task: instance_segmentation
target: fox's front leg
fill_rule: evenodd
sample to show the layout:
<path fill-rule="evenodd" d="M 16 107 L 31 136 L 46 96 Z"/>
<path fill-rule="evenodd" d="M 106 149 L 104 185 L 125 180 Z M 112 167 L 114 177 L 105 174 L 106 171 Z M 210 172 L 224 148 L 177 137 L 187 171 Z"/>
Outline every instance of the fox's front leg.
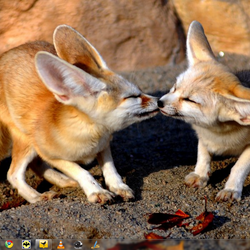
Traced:
<path fill-rule="evenodd" d="M 133 192 L 127 185 L 123 183 L 121 176 L 118 173 L 114 165 L 113 159 L 111 153 L 110 146 L 108 146 L 108 147 L 98 154 L 97 157 L 99 163 L 102 168 L 104 179 L 105 177 L 105 182 L 110 191 L 120 196 L 125 200 L 133 199 L 134 197 Z"/>
<path fill-rule="evenodd" d="M 198 156 L 196 166 L 194 172 L 192 172 L 185 177 L 185 184 L 188 186 L 192 187 L 201 188 L 206 186 L 209 179 L 210 170 L 211 160 L 211 156 L 207 149 L 199 139 L 198 146 Z"/>
<path fill-rule="evenodd" d="M 242 191 L 244 182 L 246 178 L 250 171 L 250 146 L 247 146 L 231 170 L 231 172 L 228 180 L 225 185 L 225 188 L 217 194 L 216 199 L 218 201 L 226 201 L 235 200 L 239 201 L 241 198 Z"/>
<path fill-rule="evenodd" d="M 99 184 L 89 172 L 81 167 L 77 164 L 73 162 L 64 160 L 55 160 L 47 159 L 45 158 L 46 161 L 72 179 L 78 182 L 80 186 L 84 191 L 89 201 L 95 203 L 99 203 L 103 204 L 112 201 L 113 199 L 114 194 L 102 188 Z"/>

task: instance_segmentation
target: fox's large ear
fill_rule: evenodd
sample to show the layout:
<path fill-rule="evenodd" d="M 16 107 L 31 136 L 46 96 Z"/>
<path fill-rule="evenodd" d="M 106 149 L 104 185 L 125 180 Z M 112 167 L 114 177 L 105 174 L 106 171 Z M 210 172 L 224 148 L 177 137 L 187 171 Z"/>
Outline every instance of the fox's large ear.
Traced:
<path fill-rule="evenodd" d="M 71 64 L 75 65 L 80 68 L 89 73 L 98 75 L 98 72 L 103 69 L 108 69 L 107 65 L 97 50 L 78 32 L 71 27 L 67 25 L 59 25 L 55 30 L 53 36 L 53 42 L 58 56 Z"/>
<path fill-rule="evenodd" d="M 220 94 L 228 99 L 236 101 L 240 103 L 249 103 L 250 105 L 250 89 L 239 84 L 236 85 L 231 88 L 231 89 L 229 88 L 223 92 L 219 91 L 218 90 L 219 94 Z"/>
<path fill-rule="evenodd" d="M 234 74 L 230 72 L 224 72 L 223 77 L 224 78 L 218 78 L 220 77 L 215 78 L 215 83 L 214 88 L 215 92 L 216 92 L 225 97 L 228 99 L 243 103 L 249 102 L 250 104 L 250 88 L 248 87 L 243 86 L 244 82 L 246 86 L 248 86 L 247 82 L 249 81 L 250 77 L 250 72 L 246 71 L 244 72 L 239 72 L 235 74 Z"/>
<path fill-rule="evenodd" d="M 223 107 L 223 108 L 220 109 L 220 113 L 219 118 L 220 116 L 220 121 L 224 122 L 229 121 L 234 121 L 242 125 L 250 125 L 250 103 L 249 101 L 245 102 L 242 101 L 244 100 L 238 101 L 232 100 L 228 108 Z"/>
<path fill-rule="evenodd" d="M 202 61 L 216 60 L 208 41 L 205 35 L 204 30 L 201 24 L 197 21 L 193 21 L 190 25 L 187 36 L 187 55 L 188 61 L 190 66 L 194 65 L 199 62 Z"/>
<path fill-rule="evenodd" d="M 36 54 L 35 61 L 36 69 L 40 77 L 45 85 L 55 96 L 57 100 L 65 104 L 72 104 L 73 98 L 77 96 L 89 96 L 97 93 L 104 89 L 105 89 L 106 85 L 102 82 L 87 73 L 76 67 L 53 55 L 47 52 L 39 52 Z"/>

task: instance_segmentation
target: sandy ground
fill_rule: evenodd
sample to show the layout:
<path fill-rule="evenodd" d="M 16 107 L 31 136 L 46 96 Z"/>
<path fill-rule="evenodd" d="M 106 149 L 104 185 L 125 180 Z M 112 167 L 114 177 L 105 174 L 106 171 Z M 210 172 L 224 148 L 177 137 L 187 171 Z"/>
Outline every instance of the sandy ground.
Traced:
<path fill-rule="evenodd" d="M 221 239 L 216 244 L 216 249 L 236 249 L 234 243 L 240 249 L 250 249 L 249 241 L 222 241 L 226 239 L 250 239 L 249 223 L 250 219 L 250 176 L 245 183 L 241 202 L 225 203 L 215 203 L 215 196 L 223 188 L 232 166 L 238 158 L 215 158 L 212 164 L 212 175 L 207 187 L 197 190 L 187 187 L 183 184 L 185 176 L 194 169 L 197 153 L 197 139 L 189 124 L 160 115 L 151 119 L 131 126 L 126 129 L 115 134 L 111 146 L 116 167 L 126 183 L 134 190 L 136 198 L 131 202 L 124 202 L 117 198 L 114 204 L 106 205 L 90 204 L 87 200 L 81 189 L 77 188 L 60 189 L 49 184 L 34 174 L 31 169 L 27 171 L 27 182 L 41 192 L 49 189 L 58 192 L 59 198 L 49 201 L 30 204 L 24 202 L 6 180 L 6 175 L 10 159 L 2 162 L 0 176 L 0 207 L 4 204 L 8 203 L 13 206 L 19 203 L 24 204 L 15 208 L 7 209 L 0 213 L 0 239 L 60 239 L 118 239 L 143 240 L 145 233 L 154 232 L 162 236 L 166 236 L 170 234 L 169 238 L 182 240 L 193 239 Z M 204 211 L 204 195 L 208 197 L 208 210 L 215 214 L 213 223 L 208 230 L 194 237 L 187 229 L 175 227 L 165 231 L 153 230 L 154 225 L 147 224 L 148 213 L 163 212 L 173 213 L 179 208 L 194 218 Z M 174 82 L 176 76 L 186 68 L 186 62 L 179 65 L 168 66 L 134 72 L 124 73 L 123 75 L 136 83 L 146 92 L 160 97 L 167 92 Z M 234 69 L 250 68 L 250 59 L 226 55 L 223 61 Z M 103 186 L 101 171 L 96 162 L 86 167 Z M 195 241 L 187 241 L 186 245 L 193 244 L 192 249 L 201 249 Z M 207 249 L 214 249 L 215 241 L 209 241 Z M 231 248 L 224 248 L 225 244 L 229 244 Z"/>

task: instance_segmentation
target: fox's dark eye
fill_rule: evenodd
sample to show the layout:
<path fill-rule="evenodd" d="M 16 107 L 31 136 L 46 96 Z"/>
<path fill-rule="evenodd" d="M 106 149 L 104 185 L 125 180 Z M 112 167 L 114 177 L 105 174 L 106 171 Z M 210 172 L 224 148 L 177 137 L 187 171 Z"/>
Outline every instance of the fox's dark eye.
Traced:
<path fill-rule="evenodd" d="M 183 98 L 184 101 L 192 102 L 193 103 L 197 103 L 195 101 L 188 98 Z"/>
<path fill-rule="evenodd" d="M 131 95 L 124 98 L 124 99 L 133 98 L 138 98 L 142 95 L 140 94 L 138 95 Z"/>

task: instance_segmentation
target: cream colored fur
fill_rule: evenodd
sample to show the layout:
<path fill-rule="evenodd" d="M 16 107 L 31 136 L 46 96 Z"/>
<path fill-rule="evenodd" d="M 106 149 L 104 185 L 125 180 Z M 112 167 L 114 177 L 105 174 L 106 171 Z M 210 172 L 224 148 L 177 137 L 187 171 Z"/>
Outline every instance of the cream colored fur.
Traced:
<path fill-rule="evenodd" d="M 98 202 L 103 203 L 111 201 L 115 195 L 120 195 L 125 200 L 133 198 L 133 191 L 123 182 L 114 165 L 110 149 L 110 142 L 113 132 L 120 130 L 132 124 L 154 116 L 157 112 L 157 98 L 142 93 L 138 87 L 111 71 L 95 48 L 80 34 L 69 26 L 61 25 L 54 32 L 54 46 L 46 42 L 35 42 L 22 45 L 3 54 L 0 59 L 0 160 L 8 156 L 10 151 L 12 152 L 12 162 L 7 176 L 9 181 L 28 202 L 34 202 L 54 197 L 54 192 L 39 193 L 28 185 L 25 181 L 25 172 L 28 165 L 38 156 L 47 162 L 34 167 L 35 171 L 43 175 L 48 181 L 61 187 L 80 185 L 90 202 Z M 103 171 L 108 190 L 103 189 L 89 173 L 81 167 L 79 163 L 87 164 L 94 160 L 96 157 Z M 63 174 L 53 170 L 50 166 L 58 168 Z"/>
<path fill-rule="evenodd" d="M 158 102 L 161 112 L 165 115 L 184 120 L 192 125 L 197 134 L 199 140 L 198 145 L 198 158 L 194 172 L 186 176 L 185 181 L 188 186 L 197 187 L 202 187 L 206 186 L 209 179 L 210 171 L 210 166 L 212 155 L 236 155 L 240 157 L 233 167 L 224 189 L 218 193 L 216 199 L 221 201 L 234 200 L 232 199 L 240 200 L 244 182 L 250 170 L 250 89 L 243 86 L 238 77 L 234 74 L 228 68 L 217 61 L 212 51 L 204 32 L 203 28 L 199 22 L 195 21 L 190 24 L 187 39 L 187 55 L 189 66 L 186 71 L 179 75 L 176 82 L 168 94 L 164 95 Z"/>

